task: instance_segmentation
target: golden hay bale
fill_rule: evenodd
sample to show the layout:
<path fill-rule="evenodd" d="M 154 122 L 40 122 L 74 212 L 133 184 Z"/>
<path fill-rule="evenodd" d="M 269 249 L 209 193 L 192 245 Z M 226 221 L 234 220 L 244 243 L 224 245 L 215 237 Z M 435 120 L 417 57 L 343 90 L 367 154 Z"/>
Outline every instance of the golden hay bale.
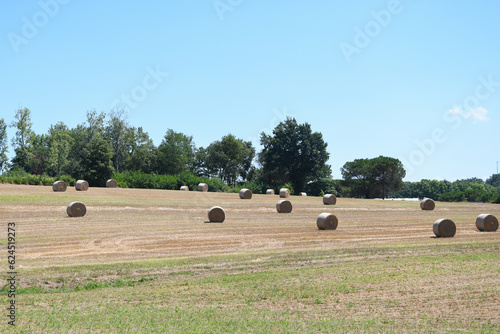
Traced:
<path fill-rule="evenodd" d="M 187 186 L 181 186 L 180 189 L 182 191 L 189 191 L 189 187 Z"/>
<path fill-rule="evenodd" d="M 477 227 L 479 231 L 492 232 L 497 230 L 499 226 L 499 224 L 498 220 L 494 215 L 488 214 L 482 214 L 477 217 L 476 222 L 476 227 Z"/>
<path fill-rule="evenodd" d="M 336 203 L 336 196 L 332 194 L 327 194 L 323 197 L 323 201 L 324 205 L 335 205 Z"/>
<path fill-rule="evenodd" d="M 435 202 L 431 199 L 429 198 L 425 198 L 420 202 L 420 206 L 422 210 L 434 210 L 435 206 Z"/>
<path fill-rule="evenodd" d="M 300 196 L 307 196 L 307 193 L 303 192 L 300 192 Z"/>
<path fill-rule="evenodd" d="M 71 202 L 67 208 L 67 212 L 68 216 L 73 217 L 83 217 L 86 213 L 86 207 L 83 203 L 79 202 Z"/>
<path fill-rule="evenodd" d="M 287 188 L 281 188 L 280 191 L 280 198 L 289 198 L 290 196 L 290 190 Z"/>
<path fill-rule="evenodd" d="M 89 183 L 87 181 L 83 180 L 78 180 L 75 184 L 75 189 L 78 191 L 87 191 L 89 187 Z"/>
<path fill-rule="evenodd" d="M 252 197 L 252 191 L 249 189 L 244 188 L 240 190 L 239 195 L 240 199 L 251 199 Z"/>
<path fill-rule="evenodd" d="M 322 213 L 318 216 L 317 221 L 317 227 L 321 230 L 334 230 L 336 229 L 338 224 L 338 220 L 336 216 L 332 214 L 328 213 Z"/>
<path fill-rule="evenodd" d="M 267 195 L 274 195 L 275 193 L 274 189 L 267 189 L 266 192 Z"/>
<path fill-rule="evenodd" d="M 456 226 L 454 222 L 452 220 L 448 219 L 440 219 L 435 222 L 433 226 L 433 230 L 434 234 L 438 237 L 452 237 L 455 235 L 456 231 Z"/>
<path fill-rule="evenodd" d="M 116 188 L 118 185 L 116 180 L 114 179 L 108 179 L 106 183 L 106 187 L 111 188 Z"/>
<path fill-rule="evenodd" d="M 62 181 L 57 181 L 53 183 L 53 191 L 56 192 L 65 192 L 67 190 L 67 186 L 66 182 Z"/>
<path fill-rule="evenodd" d="M 292 205 L 290 201 L 286 200 L 281 200 L 276 204 L 276 208 L 279 214 L 280 213 L 290 213 L 292 210 Z"/>
<path fill-rule="evenodd" d="M 198 191 L 205 192 L 209 191 L 208 190 L 208 185 L 205 183 L 199 183 L 198 187 Z"/>
<path fill-rule="evenodd" d="M 225 212 L 222 208 L 218 206 L 213 206 L 215 207 L 210 208 L 208 212 L 208 218 L 210 222 L 218 222 L 222 223 L 225 219 Z"/>

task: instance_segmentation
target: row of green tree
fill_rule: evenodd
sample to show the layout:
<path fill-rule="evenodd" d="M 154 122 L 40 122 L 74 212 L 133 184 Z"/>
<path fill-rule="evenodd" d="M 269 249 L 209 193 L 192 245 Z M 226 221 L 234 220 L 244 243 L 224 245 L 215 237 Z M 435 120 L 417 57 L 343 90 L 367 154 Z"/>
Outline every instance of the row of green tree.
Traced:
<path fill-rule="evenodd" d="M 463 201 L 476 202 L 485 202 L 498 201 L 500 198 L 500 174 L 494 174 L 485 181 L 478 178 L 474 178 L 459 180 L 452 182 L 444 180 L 442 181 L 424 179 L 418 182 L 403 182 L 401 190 L 394 193 L 394 197 L 408 198 L 425 197 L 432 198 L 441 201 L 452 201 L 459 202 Z"/>
<path fill-rule="evenodd" d="M 343 180 L 332 180 L 326 143 L 319 132 L 313 132 L 308 123 L 300 124 L 293 118 L 288 118 L 277 125 L 272 134 L 261 133 L 260 144 L 264 147 L 258 154 L 251 143 L 229 134 L 205 147 L 197 147 L 191 136 L 168 129 L 159 145 L 155 145 L 147 132 L 128 123 L 126 113 L 120 110 L 114 110 L 106 117 L 105 112 L 98 113 L 94 110 L 87 112 L 86 121 L 72 129 L 61 122 L 51 126 L 45 134 L 37 134 L 32 130 L 31 113 L 28 108 L 19 108 L 10 126 L 16 130 L 12 143 L 15 155 L 11 162 L 7 158 L 8 143 L 5 120 L 0 118 L 0 172 L 8 171 L 2 179 L 18 183 L 46 183 L 55 178 L 70 180 L 85 178 L 92 186 L 103 186 L 108 178 L 115 177 L 123 187 L 178 189 L 183 182 L 192 186 L 197 182 L 206 182 L 213 184 L 212 191 L 235 191 L 244 186 L 259 194 L 270 188 L 277 190 L 283 186 L 291 188 L 293 193 L 304 191 L 314 196 L 331 193 L 338 196 L 363 198 L 412 197 L 427 197 L 447 201 L 491 201 L 500 186 L 499 174 L 494 175 L 485 182 L 480 179 L 471 179 L 452 182 L 423 180 L 419 182 L 403 182 L 406 172 L 400 160 L 394 158 L 381 156 L 371 159 L 358 159 L 345 163 L 341 170 Z"/>
<path fill-rule="evenodd" d="M 98 113 L 94 110 L 87 112 L 86 121 L 72 129 L 62 122 L 52 125 L 45 134 L 37 134 L 32 130 L 31 111 L 27 108 L 19 108 L 10 126 L 16 130 L 12 143 L 14 154 L 12 161 L 8 161 L 6 154 L 8 146 L 5 120 L 0 118 L 0 171 L 21 171 L 30 174 L 58 177 L 64 175 L 87 180 L 93 186 L 103 186 L 107 179 L 117 174 L 138 172 L 143 174 L 160 175 L 176 175 L 186 172 L 199 177 L 216 178 L 233 188 L 248 182 L 253 182 L 263 188 L 268 187 L 276 188 L 288 184 L 298 191 L 303 191 L 309 182 L 332 176 L 330 166 L 326 163 L 329 158 L 327 144 L 323 139 L 321 133 L 313 132 L 309 124 L 298 124 L 294 118 L 288 118 L 275 128 L 272 135 L 261 134 L 262 151 L 257 154 L 251 142 L 240 139 L 231 134 L 227 135 L 205 147 L 196 147 L 192 137 L 168 128 L 161 143 L 157 147 L 144 129 L 129 125 L 125 112 L 114 110 L 106 117 L 105 112 Z M 254 163 L 255 158 L 259 165 L 258 169 Z"/>

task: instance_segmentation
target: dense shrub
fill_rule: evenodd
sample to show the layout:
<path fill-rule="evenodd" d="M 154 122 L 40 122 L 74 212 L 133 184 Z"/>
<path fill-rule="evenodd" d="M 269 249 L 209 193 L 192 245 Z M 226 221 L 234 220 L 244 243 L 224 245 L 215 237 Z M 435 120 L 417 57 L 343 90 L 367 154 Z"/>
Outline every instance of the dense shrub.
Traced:
<path fill-rule="evenodd" d="M 206 183 L 209 187 L 209 191 L 218 192 L 226 192 L 231 190 L 221 179 L 203 177 L 199 177 L 188 172 L 184 172 L 174 175 L 166 175 L 148 174 L 137 171 L 133 172 L 116 173 L 113 178 L 117 180 L 119 187 L 132 188 L 161 189 L 178 190 L 181 186 L 186 185 L 192 190 L 196 190 L 199 183 Z"/>
<path fill-rule="evenodd" d="M 500 194 L 496 199 L 491 202 L 495 204 L 500 204 Z"/>
<path fill-rule="evenodd" d="M 46 174 L 38 175 L 29 174 L 24 171 L 20 170 L 13 170 L 7 172 L 0 176 L 0 180 L 4 183 L 18 184 L 35 185 L 42 185 L 47 186 L 52 185 L 55 181 L 60 180 L 64 180 L 69 186 L 74 186 L 76 180 L 70 176 L 66 175 L 59 177 L 60 178 L 47 176 Z"/>
<path fill-rule="evenodd" d="M 339 191 L 341 188 L 341 181 L 328 178 L 321 178 L 321 179 L 311 182 L 307 184 L 304 190 L 308 195 L 315 196 L 324 196 L 324 194 L 333 194 L 338 197 L 340 195 Z"/>
<path fill-rule="evenodd" d="M 450 202 L 462 202 L 466 201 L 466 196 L 465 192 L 462 192 L 458 191 L 456 192 L 447 192 L 440 195 L 438 199 L 439 201 Z"/>
<path fill-rule="evenodd" d="M 238 193 L 241 189 L 246 188 L 251 190 L 253 194 L 265 194 L 266 191 L 269 187 L 262 182 L 256 181 L 249 181 L 247 182 L 246 182 L 241 185 L 232 188 L 231 192 Z"/>

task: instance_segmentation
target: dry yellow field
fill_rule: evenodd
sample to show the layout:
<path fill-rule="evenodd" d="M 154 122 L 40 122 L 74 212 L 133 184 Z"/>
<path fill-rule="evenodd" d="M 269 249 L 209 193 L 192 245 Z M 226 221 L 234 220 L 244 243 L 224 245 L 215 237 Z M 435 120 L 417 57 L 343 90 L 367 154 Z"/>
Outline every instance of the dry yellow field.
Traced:
<path fill-rule="evenodd" d="M 315 297 L 310 310 L 323 320 L 320 310 L 324 308 L 335 314 L 355 319 L 382 319 L 380 324 L 365 328 L 367 332 L 399 332 L 397 326 L 403 325 L 401 333 L 433 329 L 432 320 L 419 327 L 414 323 L 427 314 L 430 320 L 452 314 L 447 320 L 451 325 L 435 325 L 436 332 L 445 332 L 448 327 L 454 330 L 477 331 L 494 332 L 500 329 L 500 266 L 498 254 L 500 249 L 500 232 L 478 232 L 474 221 L 479 214 L 488 213 L 500 217 L 500 205 L 473 203 L 437 203 L 435 211 L 421 211 L 418 202 L 349 199 L 339 198 L 336 205 L 324 206 L 321 198 L 292 196 L 293 211 L 289 214 L 278 214 L 275 207 L 280 196 L 254 194 L 252 200 L 240 200 L 238 194 L 171 191 L 160 190 L 91 188 L 85 192 L 78 192 L 71 186 L 65 193 L 54 193 L 50 187 L 0 184 L 0 216 L 4 227 L 9 222 L 16 222 L 17 264 L 20 287 L 43 287 L 54 289 L 89 280 L 103 282 L 121 277 L 120 270 L 101 270 L 99 266 L 118 268 L 123 263 L 123 277 L 157 277 L 153 284 L 172 284 L 172 273 L 189 271 L 188 280 L 229 276 L 237 273 L 250 274 L 271 270 L 332 270 L 324 276 L 327 281 L 309 283 L 327 285 L 329 279 L 350 281 L 349 273 L 369 277 L 376 267 L 388 262 L 391 273 L 411 272 L 403 285 L 384 285 L 393 275 L 384 270 L 384 276 L 373 281 L 368 280 L 342 297 L 343 308 L 334 307 L 333 292 Z M 250 305 L 247 309 L 257 312 L 261 308 L 291 312 L 297 307 L 294 300 L 305 280 L 297 283 L 290 297 L 281 302 L 270 305 L 263 301 Z M 439 218 L 450 218 L 458 225 L 454 238 L 434 238 L 432 224 Z M 48 294 L 26 294 L 34 304 L 26 307 L 24 321 L 21 317 L 18 323 L 27 325 L 38 320 L 28 312 L 46 312 L 47 306 L 38 308 L 36 301 L 48 297 Z M 335 231 L 320 231 L 316 226 L 316 217 L 323 212 L 334 213 L 340 220 Z M 87 214 L 81 218 L 69 218 L 66 213 L 67 204 L 79 200 L 87 205 Z M 216 205 L 225 208 L 226 218 L 225 223 L 207 223 L 207 210 Z M 380 300 L 389 300 L 399 307 L 375 310 Z M 290 332 L 328 332 L 325 330 L 298 326 Z M 470 293 L 482 294 L 480 299 L 466 301 Z M 357 332 L 358 327 L 339 327 L 348 332 Z M 443 271 L 441 276 L 433 275 L 429 268 Z M 344 272 L 342 277 L 335 276 L 335 266 Z M 469 269 L 467 258 L 478 259 Z M 88 266 L 96 266 L 95 273 L 90 276 Z M 7 227 L 0 239 L 5 246 Z M 438 261 L 442 253 L 443 259 L 442 270 Z M 178 332 L 197 331 L 191 327 Z M 144 265 L 161 261 L 162 265 Z M 103 332 L 117 328 L 96 329 Z M 404 327 L 409 318 L 412 326 Z M 401 307 L 407 311 L 401 316 Z"/>

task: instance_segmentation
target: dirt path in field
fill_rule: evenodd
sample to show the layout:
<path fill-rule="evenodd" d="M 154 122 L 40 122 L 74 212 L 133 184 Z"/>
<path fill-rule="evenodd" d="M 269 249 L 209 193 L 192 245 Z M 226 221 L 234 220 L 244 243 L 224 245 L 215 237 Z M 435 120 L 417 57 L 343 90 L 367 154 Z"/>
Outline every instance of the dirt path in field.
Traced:
<path fill-rule="evenodd" d="M 472 203 L 438 203 L 435 211 L 421 211 L 418 202 L 363 200 L 339 198 L 335 206 L 324 206 L 320 197 L 290 197 L 294 210 L 289 214 L 278 214 L 275 208 L 279 196 L 263 195 L 254 195 L 251 200 L 242 200 L 235 194 L 206 193 L 156 190 L 91 188 L 86 192 L 78 192 L 71 187 L 64 193 L 54 193 L 50 187 L 0 184 L 0 215 L 2 223 L 15 222 L 18 248 L 19 265 L 26 267 L 39 267 L 69 264 L 84 264 L 187 257 L 268 252 L 289 252 L 299 250 L 354 248 L 363 247 L 448 244 L 470 242 L 479 243 L 500 241 L 500 232 L 482 234 L 476 230 L 475 219 L 479 214 L 490 213 L 500 217 L 500 205 Z M 432 225 L 439 218 L 450 218 L 458 225 L 455 238 L 433 238 Z M 319 231 L 316 226 L 316 217 L 323 212 L 334 213 L 340 220 L 336 231 Z M 87 206 L 87 215 L 82 218 L 71 218 L 66 215 L 66 205 L 75 200 L 84 202 Z M 206 223 L 208 209 L 215 205 L 222 206 L 226 212 L 226 221 L 222 224 Z M 5 240 L 6 234 L 0 240 Z"/>

